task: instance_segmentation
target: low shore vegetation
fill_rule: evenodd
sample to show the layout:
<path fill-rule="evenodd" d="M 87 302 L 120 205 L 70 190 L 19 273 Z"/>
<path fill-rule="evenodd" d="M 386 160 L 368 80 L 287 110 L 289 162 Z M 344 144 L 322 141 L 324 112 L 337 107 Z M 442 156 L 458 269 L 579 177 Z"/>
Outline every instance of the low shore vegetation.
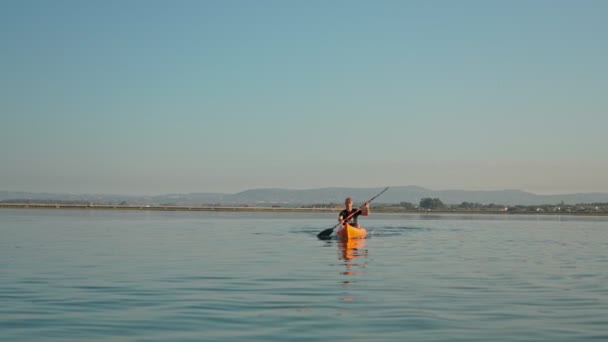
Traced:
<path fill-rule="evenodd" d="M 138 210 L 161 211 L 204 211 L 249 212 L 336 212 L 343 210 L 343 205 L 336 203 L 324 203 L 304 205 L 269 204 L 260 205 L 242 204 L 228 204 L 224 205 L 219 203 L 192 205 L 180 205 L 171 203 L 153 204 L 131 204 L 123 201 L 118 203 L 85 203 L 74 201 L 30 200 L 8 200 L 0 201 L 0 208 L 35 209 L 69 209 L 92 210 Z M 548 215 L 587 215 L 608 216 L 608 203 L 551 204 L 537 205 L 513 205 L 485 204 L 466 202 L 458 204 L 444 204 L 439 198 L 423 198 L 416 204 L 410 202 L 392 203 L 374 203 L 372 207 L 374 213 L 423 214 L 431 213 L 436 214 L 442 213 L 461 214 L 525 214 Z"/>

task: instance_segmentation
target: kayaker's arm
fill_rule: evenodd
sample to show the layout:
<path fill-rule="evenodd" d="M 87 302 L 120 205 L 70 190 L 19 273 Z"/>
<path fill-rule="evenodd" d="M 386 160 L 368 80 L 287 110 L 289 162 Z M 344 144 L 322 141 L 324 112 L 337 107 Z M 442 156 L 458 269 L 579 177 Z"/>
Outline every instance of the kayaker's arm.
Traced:
<path fill-rule="evenodd" d="M 366 202 L 365 205 L 365 209 L 366 210 L 362 211 L 361 215 L 363 216 L 367 216 L 371 213 L 369 205 L 369 202 Z"/>

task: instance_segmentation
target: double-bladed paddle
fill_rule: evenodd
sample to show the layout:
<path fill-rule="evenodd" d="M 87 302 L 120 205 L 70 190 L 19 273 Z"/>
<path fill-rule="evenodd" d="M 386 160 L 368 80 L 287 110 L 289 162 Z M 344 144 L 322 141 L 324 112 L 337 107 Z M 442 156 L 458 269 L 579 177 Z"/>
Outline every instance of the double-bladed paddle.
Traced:
<path fill-rule="evenodd" d="M 318 234 L 317 237 L 322 240 L 330 239 L 329 238 L 335 228 L 343 222 L 348 220 L 365 206 L 365 204 L 364 205 L 360 207 L 355 211 L 352 213 L 342 221 L 338 223 L 334 226 L 330 228 L 326 229 Z M 369 203 L 370 202 L 379 196 L 387 190 L 390 188 L 386 187 L 385 189 L 364 203 Z"/>

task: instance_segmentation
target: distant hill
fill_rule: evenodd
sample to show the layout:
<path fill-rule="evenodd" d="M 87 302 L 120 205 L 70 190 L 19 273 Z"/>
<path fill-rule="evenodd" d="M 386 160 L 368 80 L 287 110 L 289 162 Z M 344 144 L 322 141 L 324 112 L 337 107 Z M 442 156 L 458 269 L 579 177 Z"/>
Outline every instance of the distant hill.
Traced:
<path fill-rule="evenodd" d="M 329 203 L 342 204 L 345 197 L 353 197 L 356 206 L 379 192 L 384 188 L 349 188 L 333 187 L 325 188 L 301 190 L 279 189 L 253 189 L 233 194 L 211 193 L 170 194 L 154 196 L 128 196 L 122 195 L 88 194 L 38 193 L 0 191 L 0 201 L 57 201 L 105 204 L 162 205 L 245 205 L 268 206 L 273 205 L 292 206 Z M 435 191 L 416 186 L 394 186 L 375 201 L 379 203 L 393 204 L 403 202 L 419 203 L 420 199 L 427 197 L 438 198 L 446 204 L 458 204 L 464 202 L 474 202 L 484 204 L 525 205 L 557 204 L 561 202 L 568 204 L 608 202 L 608 193 L 588 193 L 549 195 L 541 195 L 518 190 L 469 191 L 465 190 L 451 190 Z"/>

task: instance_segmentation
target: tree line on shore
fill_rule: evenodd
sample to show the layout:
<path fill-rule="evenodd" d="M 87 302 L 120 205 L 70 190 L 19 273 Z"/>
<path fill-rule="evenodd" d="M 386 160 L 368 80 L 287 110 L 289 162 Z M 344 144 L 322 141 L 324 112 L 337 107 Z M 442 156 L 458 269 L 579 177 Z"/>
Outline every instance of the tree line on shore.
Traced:
<path fill-rule="evenodd" d="M 374 206 L 379 209 L 390 209 L 402 211 L 476 211 L 490 211 L 513 212 L 552 212 L 556 213 L 565 212 L 608 212 L 608 202 L 594 203 L 589 203 L 567 204 L 563 202 L 556 204 L 528 205 L 505 205 L 492 203 L 488 204 L 484 204 L 464 201 L 459 204 L 446 204 L 438 198 L 433 198 L 427 197 L 420 200 L 418 204 L 403 201 L 397 204 L 391 204 L 379 203 Z M 332 203 L 327 204 L 318 204 L 305 207 L 320 208 L 331 208 L 340 207 L 340 204 Z"/>

